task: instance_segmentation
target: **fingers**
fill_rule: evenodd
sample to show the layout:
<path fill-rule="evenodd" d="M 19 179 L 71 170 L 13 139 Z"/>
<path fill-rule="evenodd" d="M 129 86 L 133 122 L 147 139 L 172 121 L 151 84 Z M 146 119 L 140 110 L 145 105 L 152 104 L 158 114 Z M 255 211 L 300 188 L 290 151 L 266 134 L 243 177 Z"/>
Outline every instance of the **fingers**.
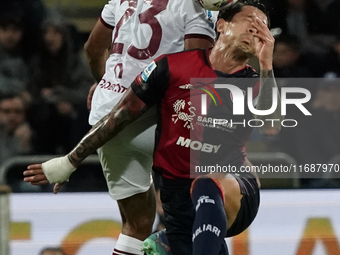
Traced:
<path fill-rule="evenodd" d="M 259 30 L 267 34 L 267 35 L 271 35 L 270 31 L 267 25 L 263 23 L 260 19 L 256 18 L 255 21 L 255 23 L 253 23 L 254 27 Z"/>
<path fill-rule="evenodd" d="M 23 172 L 24 177 L 24 181 L 29 183 L 32 185 L 43 185 L 50 184 L 45 175 L 42 169 L 42 164 L 34 164 L 28 166 L 26 171 Z M 57 194 L 62 186 L 64 184 L 62 183 L 57 183 L 56 185 L 55 183 L 53 190 L 54 194 Z"/>
<path fill-rule="evenodd" d="M 63 184 L 64 183 L 56 183 L 54 186 L 53 190 L 54 194 L 57 194 L 58 193 L 60 189 Z"/>
<path fill-rule="evenodd" d="M 41 169 L 36 169 L 32 170 L 27 170 L 23 172 L 23 175 L 26 176 L 31 176 L 40 175 L 44 175 L 43 170 Z"/>
<path fill-rule="evenodd" d="M 270 31 L 266 25 L 259 19 L 255 19 L 255 21 L 253 24 L 254 28 L 258 31 L 258 33 L 254 33 L 253 36 L 258 38 L 264 42 L 267 42 L 274 43 L 274 39 L 270 32 Z"/>
<path fill-rule="evenodd" d="M 87 100 L 87 107 L 90 112 L 91 109 L 91 105 L 93 94 L 89 94 Z"/>
<path fill-rule="evenodd" d="M 33 185 L 40 185 L 49 184 L 49 182 L 46 178 L 44 174 L 36 174 L 36 175 L 25 177 L 24 180 L 26 182 L 28 182 Z M 24 175 L 27 175 L 26 171 L 25 170 Z"/>
<path fill-rule="evenodd" d="M 35 184 L 40 184 L 40 182 L 44 182 L 44 184 L 49 183 L 47 179 L 42 170 L 27 170 L 23 172 L 23 175 L 26 176 L 24 179 L 25 182 L 30 182 L 32 184 L 37 185 Z"/>
<path fill-rule="evenodd" d="M 94 92 L 98 84 L 96 83 L 94 83 L 91 87 L 88 94 L 87 101 L 87 106 L 88 110 L 91 110 L 91 104 Z"/>
<path fill-rule="evenodd" d="M 48 180 L 42 180 L 40 181 L 36 181 L 28 182 L 32 185 L 43 185 L 50 184 Z"/>
<path fill-rule="evenodd" d="M 24 171 L 22 175 L 27 176 L 24 179 L 25 182 L 28 182 L 33 185 L 40 185 L 49 184 L 49 182 L 46 177 L 42 169 L 42 165 L 40 164 L 35 164 L 27 167 L 28 170 Z"/>
<path fill-rule="evenodd" d="M 38 169 L 42 169 L 42 164 L 32 164 L 34 165 L 30 165 L 26 168 L 30 170 Z"/>

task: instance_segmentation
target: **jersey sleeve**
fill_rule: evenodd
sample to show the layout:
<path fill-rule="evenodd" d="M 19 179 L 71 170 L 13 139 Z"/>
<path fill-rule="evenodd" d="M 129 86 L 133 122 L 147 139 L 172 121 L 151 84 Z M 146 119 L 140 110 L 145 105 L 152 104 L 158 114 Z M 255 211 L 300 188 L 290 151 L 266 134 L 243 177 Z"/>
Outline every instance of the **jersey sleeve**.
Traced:
<path fill-rule="evenodd" d="M 137 76 L 134 81 L 131 85 L 131 87 L 135 94 L 147 105 L 152 105 L 160 101 L 169 85 L 169 71 L 167 57 L 165 56 L 161 56 L 149 64 L 140 75 Z"/>
<path fill-rule="evenodd" d="M 203 9 L 203 8 L 193 1 L 184 1 L 185 3 L 182 10 L 182 18 L 185 24 L 185 39 L 192 38 L 200 38 L 205 37 L 213 42 L 214 42 L 215 38 L 215 30 L 214 30 L 217 19 L 218 12 L 211 11 Z"/>
<path fill-rule="evenodd" d="M 104 7 L 101 13 L 100 19 L 103 24 L 107 27 L 111 29 L 113 29 L 115 26 L 116 25 L 115 20 L 115 10 L 117 1 L 113 0 L 110 0 Z"/>

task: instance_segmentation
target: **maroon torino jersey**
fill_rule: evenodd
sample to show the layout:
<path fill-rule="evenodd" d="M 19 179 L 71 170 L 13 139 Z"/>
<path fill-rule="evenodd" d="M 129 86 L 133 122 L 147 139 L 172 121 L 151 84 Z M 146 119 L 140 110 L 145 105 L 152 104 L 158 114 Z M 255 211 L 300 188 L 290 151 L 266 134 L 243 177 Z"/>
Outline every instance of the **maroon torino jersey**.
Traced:
<path fill-rule="evenodd" d="M 162 56 L 150 64 L 135 80 L 131 85 L 132 89 L 140 99 L 148 105 L 157 104 L 157 122 L 153 169 L 167 178 L 175 179 L 180 178 L 193 178 L 197 166 L 220 165 L 242 166 L 245 157 L 244 150 L 244 145 L 252 130 L 247 120 L 254 119 L 245 102 L 244 115 L 233 115 L 233 96 L 229 89 L 215 89 L 214 84 L 222 83 L 234 85 L 241 89 L 247 103 L 247 87 L 253 87 L 251 98 L 255 102 L 259 91 L 259 75 L 249 66 L 232 74 L 225 74 L 212 69 L 208 56 L 208 50 L 191 50 Z M 231 125 L 231 121 L 238 124 Z M 206 98 L 204 102 L 202 94 Z"/>

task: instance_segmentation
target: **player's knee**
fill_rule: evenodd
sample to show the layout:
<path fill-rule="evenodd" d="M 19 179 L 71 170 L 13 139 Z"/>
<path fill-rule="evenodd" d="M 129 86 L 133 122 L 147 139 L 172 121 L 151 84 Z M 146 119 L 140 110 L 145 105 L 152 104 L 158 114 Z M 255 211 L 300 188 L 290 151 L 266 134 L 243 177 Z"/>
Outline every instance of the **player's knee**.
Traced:
<path fill-rule="evenodd" d="M 212 192 L 214 191 L 212 190 L 207 190 L 207 187 L 209 187 L 213 186 L 217 188 L 218 189 L 214 189 L 214 190 L 218 190 L 218 194 L 220 194 L 223 202 L 224 200 L 224 190 L 222 186 L 218 181 L 217 179 L 206 177 L 199 177 L 194 180 L 191 186 L 191 196 L 193 196 L 194 192 L 199 192 L 204 191 L 205 194 L 209 194 L 207 193 Z"/>

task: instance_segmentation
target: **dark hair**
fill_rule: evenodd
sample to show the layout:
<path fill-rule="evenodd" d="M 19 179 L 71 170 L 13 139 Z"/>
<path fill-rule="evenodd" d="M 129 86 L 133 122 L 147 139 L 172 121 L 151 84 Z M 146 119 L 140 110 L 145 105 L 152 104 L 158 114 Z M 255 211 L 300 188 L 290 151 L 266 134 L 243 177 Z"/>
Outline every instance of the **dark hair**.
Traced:
<path fill-rule="evenodd" d="M 42 255 L 45 251 L 60 252 L 64 255 L 66 255 L 65 253 L 61 248 L 57 247 L 47 247 L 43 249 L 40 253 L 40 255 Z"/>
<path fill-rule="evenodd" d="M 222 19 L 221 18 L 227 21 L 231 21 L 236 14 L 242 11 L 242 8 L 245 6 L 252 6 L 259 9 L 260 10 L 267 16 L 268 22 L 268 27 L 269 25 L 269 14 L 264 4 L 260 3 L 260 1 L 258 0 L 240 0 L 233 4 L 229 7 L 219 12 L 218 17 L 218 19 Z"/>
<path fill-rule="evenodd" d="M 219 12 L 217 20 L 222 19 L 223 19 L 228 22 L 232 20 L 237 13 L 241 12 L 244 6 L 252 6 L 259 9 L 260 10 L 267 16 L 268 23 L 268 27 L 270 27 L 270 21 L 269 14 L 264 4 L 260 3 L 260 1 L 258 0 L 240 0 L 225 9 Z M 217 38 L 219 37 L 219 34 L 216 30 Z"/>

